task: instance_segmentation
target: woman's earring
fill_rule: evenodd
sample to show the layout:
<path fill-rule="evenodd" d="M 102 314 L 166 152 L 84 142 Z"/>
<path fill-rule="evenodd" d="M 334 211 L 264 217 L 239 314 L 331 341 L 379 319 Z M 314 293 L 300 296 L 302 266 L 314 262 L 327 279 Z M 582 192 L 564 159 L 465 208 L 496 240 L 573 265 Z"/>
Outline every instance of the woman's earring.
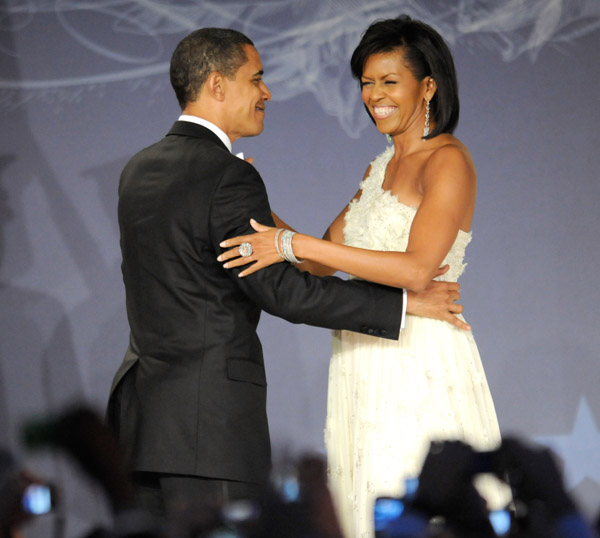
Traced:
<path fill-rule="evenodd" d="M 385 136 L 388 143 L 389 144 L 393 143 L 392 142 L 392 136 L 388 134 L 385 135 Z"/>
<path fill-rule="evenodd" d="M 427 101 L 426 107 L 425 124 L 423 132 L 423 138 L 430 134 L 430 101 Z"/>

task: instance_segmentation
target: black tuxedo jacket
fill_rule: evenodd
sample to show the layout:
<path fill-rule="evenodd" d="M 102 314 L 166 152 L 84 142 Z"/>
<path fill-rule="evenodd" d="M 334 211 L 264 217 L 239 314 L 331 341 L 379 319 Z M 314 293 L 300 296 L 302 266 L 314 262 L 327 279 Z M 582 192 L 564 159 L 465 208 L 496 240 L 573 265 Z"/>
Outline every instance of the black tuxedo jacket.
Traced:
<path fill-rule="evenodd" d="M 120 384 L 125 393 L 119 416 L 121 438 L 130 451 L 133 470 L 204 476 L 260 483 L 266 480 L 270 466 L 270 445 L 266 413 L 266 382 L 261 345 L 256 331 L 261 309 L 290 321 L 334 329 L 346 329 L 388 338 L 398 338 L 402 304 L 401 290 L 333 277 L 319 278 L 301 272 L 284 261 L 242 279 L 237 277 L 238 270 L 225 270 L 217 260 L 221 240 L 252 232 L 249 218 L 273 226 L 265 187 L 255 167 L 231 154 L 213 132 L 190 122 L 176 122 L 165 138 L 135 155 L 122 171 L 119 189 L 119 219 L 127 313 L 136 353 L 128 353 L 114 380 L 113 389 Z"/>

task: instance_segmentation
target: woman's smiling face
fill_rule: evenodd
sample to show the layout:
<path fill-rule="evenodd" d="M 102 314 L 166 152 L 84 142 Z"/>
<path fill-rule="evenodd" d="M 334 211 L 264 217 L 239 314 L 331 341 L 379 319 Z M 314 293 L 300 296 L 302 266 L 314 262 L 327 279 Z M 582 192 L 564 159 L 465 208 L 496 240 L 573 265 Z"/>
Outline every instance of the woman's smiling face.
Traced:
<path fill-rule="evenodd" d="M 362 99 L 376 123 L 377 127 L 380 132 L 394 136 L 400 134 L 413 131 L 422 136 L 424 122 L 427 90 L 430 77 L 426 77 L 421 81 L 417 81 L 404 59 L 402 49 L 397 49 L 389 52 L 374 54 L 368 57 L 365 63 L 361 79 Z"/>

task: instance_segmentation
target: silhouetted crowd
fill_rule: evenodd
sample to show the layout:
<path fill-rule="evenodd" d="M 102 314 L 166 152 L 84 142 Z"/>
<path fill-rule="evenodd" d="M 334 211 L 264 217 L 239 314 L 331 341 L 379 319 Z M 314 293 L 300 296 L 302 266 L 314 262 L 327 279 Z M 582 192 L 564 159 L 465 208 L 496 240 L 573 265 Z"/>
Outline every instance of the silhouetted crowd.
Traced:
<path fill-rule="evenodd" d="M 530 445 L 517 438 L 505 438 L 497 451 L 482 453 L 459 441 L 448 441 L 432 443 L 418 478 L 402 498 L 379 498 L 374 508 L 376 538 L 492 538 L 499 536 L 530 538 L 598 538 L 598 522 L 594 525 L 587 521 L 567 492 L 554 454 L 547 448 Z M 102 487 L 112 508 L 113 517 L 111 526 L 93 529 L 85 538 L 343 538 L 326 483 L 325 463 L 320 457 L 308 456 L 301 458 L 283 472 L 280 468 L 271 484 L 258 499 L 237 501 L 218 506 L 209 499 L 193 499 L 184 507 L 174 510 L 167 520 L 156 520 L 138 507 L 129 472 L 115 437 L 99 416 L 87 407 L 70 408 L 56 418 L 26 425 L 23 437 L 27 446 L 43 449 L 57 449 L 69 455 L 87 475 Z M 56 493 L 55 488 L 19 465 L 7 450 L 0 450 L 0 538 L 17 538 L 30 520 L 41 514 L 53 512 Z M 472 481 L 479 473 L 493 473 L 511 487 L 513 499 L 506 510 L 490 512 Z"/>

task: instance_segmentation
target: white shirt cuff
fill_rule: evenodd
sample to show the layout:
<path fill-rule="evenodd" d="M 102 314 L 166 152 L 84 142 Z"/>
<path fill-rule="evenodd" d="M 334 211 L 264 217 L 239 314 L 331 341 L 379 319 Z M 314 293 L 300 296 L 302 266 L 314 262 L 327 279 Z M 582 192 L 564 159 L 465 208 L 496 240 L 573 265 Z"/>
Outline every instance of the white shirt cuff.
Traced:
<path fill-rule="evenodd" d="M 403 293 L 402 310 L 401 319 L 400 330 L 404 329 L 405 325 L 406 312 L 407 304 L 407 290 L 403 288 Z"/>

